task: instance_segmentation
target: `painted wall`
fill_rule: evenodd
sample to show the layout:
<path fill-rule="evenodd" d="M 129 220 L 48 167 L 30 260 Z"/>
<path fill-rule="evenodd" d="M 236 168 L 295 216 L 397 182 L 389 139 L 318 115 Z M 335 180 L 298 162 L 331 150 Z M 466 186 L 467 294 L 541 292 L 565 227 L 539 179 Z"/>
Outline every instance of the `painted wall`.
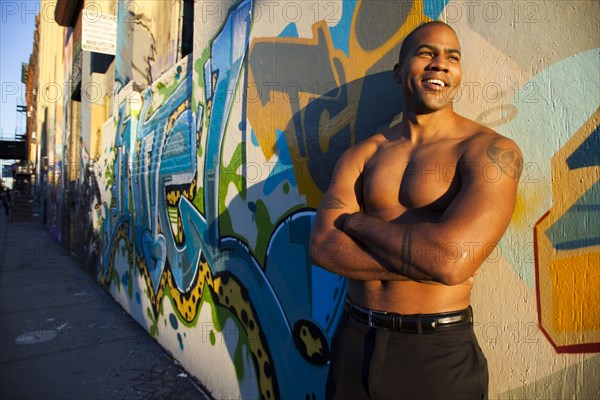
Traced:
<path fill-rule="evenodd" d="M 455 109 L 517 141 L 523 150 L 526 162 L 514 218 L 498 249 L 489 257 L 475 287 L 473 303 L 480 341 L 491 367 L 491 398 L 594 398 L 600 387 L 600 329 L 599 142 L 600 106 L 598 4 L 594 1 L 447 2 L 443 0 L 290 2 L 197 0 L 195 4 L 194 52 L 156 77 L 148 73 L 152 51 L 142 28 L 119 16 L 119 36 L 116 69 L 115 113 L 102 125 L 101 151 L 85 179 L 87 207 L 97 240 L 98 278 L 131 315 L 218 398 L 322 398 L 328 367 L 330 341 L 340 315 L 346 290 L 346 281 L 311 264 L 306 253 L 313 216 L 342 150 L 398 120 L 401 101 L 399 88 L 390 74 L 404 36 L 421 22 L 441 18 L 454 26 L 462 42 L 464 81 Z"/>

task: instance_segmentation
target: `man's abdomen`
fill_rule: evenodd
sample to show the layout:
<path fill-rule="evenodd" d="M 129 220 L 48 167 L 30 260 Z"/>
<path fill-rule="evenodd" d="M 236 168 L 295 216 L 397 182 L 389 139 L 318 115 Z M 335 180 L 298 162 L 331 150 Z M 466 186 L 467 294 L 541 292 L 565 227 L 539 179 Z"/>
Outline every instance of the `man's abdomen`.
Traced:
<path fill-rule="evenodd" d="M 429 284 L 410 281 L 363 281 L 349 280 L 348 295 L 353 302 L 367 308 L 404 314 L 427 314 L 454 311 L 464 309 L 470 305 L 470 295 L 473 284 L 472 279 L 460 285 L 448 286 L 437 284 Z"/>

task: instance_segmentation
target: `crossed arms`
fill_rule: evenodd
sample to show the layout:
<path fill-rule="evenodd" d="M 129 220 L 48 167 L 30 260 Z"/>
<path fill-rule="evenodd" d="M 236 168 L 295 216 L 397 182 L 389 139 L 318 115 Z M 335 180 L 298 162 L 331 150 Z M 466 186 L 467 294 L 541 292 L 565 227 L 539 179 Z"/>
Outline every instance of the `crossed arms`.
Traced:
<path fill-rule="evenodd" d="M 517 186 L 523 163 L 520 151 L 513 141 L 501 137 L 491 140 L 487 137 L 472 144 L 458 162 L 457 171 L 461 177 L 460 190 L 438 222 L 420 222 L 409 224 L 385 221 L 361 212 L 363 170 L 367 160 L 373 153 L 373 144 L 363 143 L 353 147 L 343 154 L 335 168 L 332 181 L 317 212 L 310 239 L 310 254 L 312 262 L 330 271 L 355 280 L 412 280 L 449 285 L 460 284 L 474 275 L 482 263 L 495 247 L 508 225 L 514 208 Z M 490 168 L 494 168 L 502 172 L 490 180 Z"/>

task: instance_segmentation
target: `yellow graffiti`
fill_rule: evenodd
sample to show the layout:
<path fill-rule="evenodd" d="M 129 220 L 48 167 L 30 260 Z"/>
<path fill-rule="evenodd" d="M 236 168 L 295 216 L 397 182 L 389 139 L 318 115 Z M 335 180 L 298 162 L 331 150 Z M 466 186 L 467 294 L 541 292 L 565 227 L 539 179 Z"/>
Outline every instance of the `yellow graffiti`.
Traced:
<path fill-rule="evenodd" d="M 192 323 L 198 315 L 200 303 L 204 291 L 208 290 L 216 307 L 223 307 L 230 311 L 236 317 L 246 333 L 250 350 L 257 364 L 258 383 L 263 398 L 273 398 L 276 388 L 275 375 L 271 370 L 273 363 L 266 341 L 266 337 L 262 329 L 245 288 L 231 275 L 221 275 L 214 277 L 206 258 L 202 255 L 198 266 L 198 270 L 191 288 L 185 292 L 181 292 L 177 285 L 170 269 L 166 268 L 162 274 L 158 289 L 155 293 L 145 259 L 136 253 L 136 264 L 144 279 L 147 289 L 146 293 L 151 302 L 156 316 L 160 313 L 161 304 L 165 297 L 170 298 L 174 307 L 186 322 Z M 110 256 L 108 273 L 100 277 L 100 283 L 109 284 L 115 281 L 113 276 L 116 270 L 114 263 L 118 246 L 124 244 L 131 249 L 126 226 L 121 226 L 116 232 Z M 133 265 L 132 252 L 128 252 L 129 265 Z"/>
<path fill-rule="evenodd" d="M 600 126 L 600 108 L 588 120 L 557 153 L 552 160 L 552 176 L 553 206 L 544 217 L 539 220 L 534 229 L 536 241 L 536 284 L 538 289 L 540 322 L 557 349 L 568 346 L 580 346 L 583 350 L 586 346 L 600 343 L 600 319 L 598 313 L 600 306 L 600 247 L 596 245 L 585 246 L 578 248 L 556 249 L 546 233 L 565 213 L 572 209 L 576 202 L 600 180 L 600 165 L 570 169 L 566 160 Z"/>
<path fill-rule="evenodd" d="M 257 367 L 256 371 L 259 376 L 259 384 L 261 392 L 263 398 L 273 398 L 275 387 L 273 380 L 275 374 L 273 370 L 274 366 L 268 350 L 260 324 L 259 324 L 248 297 L 247 292 L 244 296 L 245 289 L 235 280 L 231 278 L 225 279 L 219 278 L 215 278 L 213 287 L 211 288 L 219 304 L 227 308 L 234 314 L 245 328 L 251 350 L 257 363 Z"/>
<path fill-rule="evenodd" d="M 310 330 L 306 327 L 302 327 L 300 333 L 300 338 L 306 347 L 306 352 L 309 358 L 315 355 L 322 355 L 324 346 L 320 337 L 315 337 L 311 334 Z"/>
<path fill-rule="evenodd" d="M 553 321 L 553 328 L 558 332 L 598 331 L 600 327 L 600 319 L 598 315 L 600 308 L 600 252 L 594 251 L 589 253 L 565 258 L 552 259 L 550 267 L 552 279 L 552 292 L 557 295 L 552 297 Z"/>
<path fill-rule="evenodd" d="M 190 100 L 186 100 L 181 104 L 178 107 L 171 115 L 168 120 L 166 130 L 166 135 L 168 136 L 172 129 L 174 124 L 177 119 L 181 114 L 182 113 L 188 109 L 191 102 Z"/>

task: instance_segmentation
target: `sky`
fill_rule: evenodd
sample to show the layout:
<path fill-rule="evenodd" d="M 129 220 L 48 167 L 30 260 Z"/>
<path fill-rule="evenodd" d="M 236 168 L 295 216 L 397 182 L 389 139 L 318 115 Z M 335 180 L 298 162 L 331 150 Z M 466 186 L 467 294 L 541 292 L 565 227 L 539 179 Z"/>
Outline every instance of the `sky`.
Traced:
<path fill-rule="evenodd" d="M 21 83 L 21 63 L 29 63 L 29 57 L 33 48 L 33 35 L 35 27 L 35 18 L 40 10 L 39 0 L 21 0 L 17 1 L 3 0 L 0 4 L 0 136 L 13 139 L 17 127 L 17 134 L 25 134 L 26 124 L 25 113 L 17 113 L 16 105 L 25 105 L 25 85 Z"/>

